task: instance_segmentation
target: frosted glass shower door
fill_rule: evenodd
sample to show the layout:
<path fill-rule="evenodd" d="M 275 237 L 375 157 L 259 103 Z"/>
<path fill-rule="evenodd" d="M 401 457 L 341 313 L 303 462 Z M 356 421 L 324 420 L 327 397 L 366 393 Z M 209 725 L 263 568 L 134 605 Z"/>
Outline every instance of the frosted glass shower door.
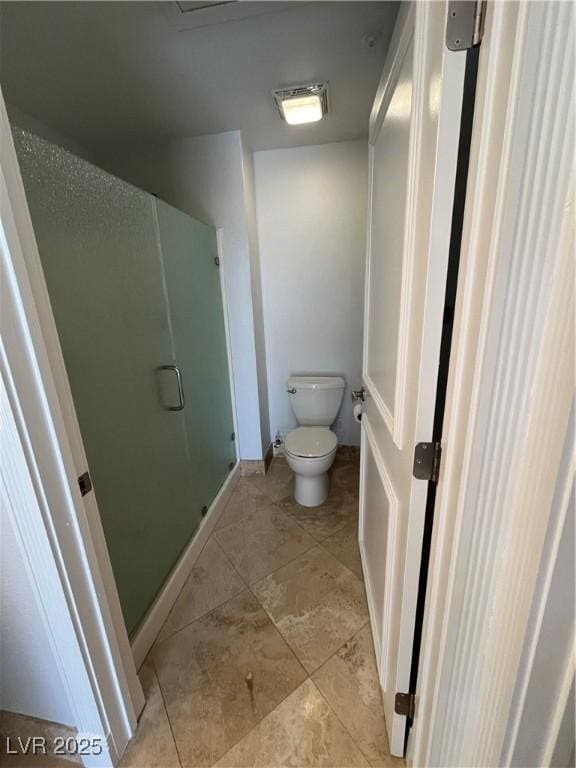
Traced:
<path fill-rule="evenodd" d="M 41 259 L 60 340 L 128 632 L 134 632 L 199 523 L 202 505 L 193 487 L 183 411 L 168 410 L 180 404 L 174 371 L 159 368 L 177 363 L 170 331 L 157 233 L 154 198 L 66 152 L 22 131 L 14 130 L 16 146 Z"/>
<path fill-rule="evenodd" d="M 156 200 L 158 224 L 175 352 L 182 375 L 186 406 L 183 411 L 194 479 L 195 497 L 201 499 L 201 506 L 209 507 L 236 460 L 235 444 L 233 438 L 234 429 L 224 316 L 219 268 L 216 263 L 217 251 L 216 233 L 213 227 L 199 222 L 162 201 Z"/>

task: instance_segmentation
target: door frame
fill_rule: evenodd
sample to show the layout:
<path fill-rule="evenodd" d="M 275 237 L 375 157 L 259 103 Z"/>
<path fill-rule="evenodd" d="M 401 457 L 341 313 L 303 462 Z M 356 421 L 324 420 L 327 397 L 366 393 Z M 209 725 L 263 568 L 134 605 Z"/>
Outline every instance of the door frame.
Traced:
<path fill-rule="evenodd" d="M 443 457 L 437 493 L 414 722 L 409 738 L 407 760 L 410 765 L 510 765 L 519 716 L 513 698 L 525 696 L 527 673 L 520 665 L 525 643 L 535 644 L 528 624 L 540 567 L 550 573 L 552 562 L 541 562 L 545 536 L 558 537 L 562 521 L 549 520 L 574 393 L 574 327 L 574 273 L 574 181 L 573 146 L 566 117 L 574 101 L 571 62 L 565 38 L 573 27 L 570 4 L 489 3 L 480 55 L 457 298 L 443 435 Z M 542 727 L 543 761 L 551 756 L 574 667 L 574 657 L 567 659 L 556 712 Z M 552 106 L 550 92 L 559 96 Z"/>
<path fill-rule="evenodd" d="M 36 540 L 46 544 L 60 575 L 60 585 L 83 657 L 89 686 L 76 693 L 77 681 L 71 682 L 67 692 L 80 729 L 96 722 L 86 714 L 90 696 L 97 704 L 101 727 L 108 740 L 107 760 L 118 761 L 135 729 L 137 718 L 144 705 L 144 697 L 130 648 L 101 527 L 94 492 L 82 497 L 77 480 L 87 466 L 40 262 L 4 101 L 0 91 L 0 210 L 5 241 L 3 245 L 3 370 L 12 412 L 16 415 L 20 442 L 25 454 L 28 474 L 34 479 L 41 517 L 31 505 L 20 507 L 21 541 L 30 571 L 34 576 L 41 603 L 52 606 L 47 568 L 34 545 Z M 52 620 L 49 630 L 57 646 L 58 625 Z M 19 447 L 11 443 L 7 447 L 11 455 L 18 456 Z M 87 757 L 85 765 L 100 765 L 96 757 Z"/>

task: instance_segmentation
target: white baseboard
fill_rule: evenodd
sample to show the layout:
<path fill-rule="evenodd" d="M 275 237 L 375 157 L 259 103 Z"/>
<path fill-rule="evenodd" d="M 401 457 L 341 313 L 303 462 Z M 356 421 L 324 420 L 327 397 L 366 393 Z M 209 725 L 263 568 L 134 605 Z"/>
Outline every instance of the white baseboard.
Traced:
<path fill-rule="evenodd" d="M 71 763 L 71 768 L 75 765 L 79 764 L 85 768 L 107 768 L 118 765 L 121 759 L 114 745 L 111 732 L 101 738 L 103 740 L 96 742 L 102 746 L 102 751 L 98 754 L 88 754 L 79 759 L 77 763 Z M 88 733 L 78 733 L 76 739 L 79 744 L 83 743 L 81 740 L 85 738 L 90 741 L 94 739 L 94 734 Z"/>
<path fill-rule="evenodd" d="M 218 520 L 240 476 L 240 469 L 237 463 L 214 500 L 194 537 L 176 564 L 141 624 L 131 644 L 132 651 L 137 669 L 141 666 L 158 635 L 162 626 L 168 615 L 206 542 Z"/>

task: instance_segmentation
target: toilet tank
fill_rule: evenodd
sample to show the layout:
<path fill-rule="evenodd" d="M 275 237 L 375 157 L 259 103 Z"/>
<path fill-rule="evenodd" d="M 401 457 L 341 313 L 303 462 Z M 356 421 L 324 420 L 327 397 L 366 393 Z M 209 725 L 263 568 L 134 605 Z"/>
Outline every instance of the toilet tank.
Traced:
<path fill-rule="evenodd" d="M 287 383 L 287 389 L 292 409 L 300 425 L 317 426 L 329 426 L 335 421 L 342 401 L 345 385 L 344 379 L 340 377 L 332 377 L 296 376 L 290 378 Z"/>

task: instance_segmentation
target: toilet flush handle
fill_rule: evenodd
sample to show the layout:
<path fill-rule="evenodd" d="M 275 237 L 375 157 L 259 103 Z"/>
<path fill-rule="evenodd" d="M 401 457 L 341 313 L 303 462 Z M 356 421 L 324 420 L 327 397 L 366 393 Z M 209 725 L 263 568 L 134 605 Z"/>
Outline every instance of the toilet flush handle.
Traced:
<path fill-rule="evenodd" d="M 293 388 L 289 388 L 286 390 L 288 394 L 295 394 L 297 390 L 296 389 L 296 388 L 291 387 Z"/>

